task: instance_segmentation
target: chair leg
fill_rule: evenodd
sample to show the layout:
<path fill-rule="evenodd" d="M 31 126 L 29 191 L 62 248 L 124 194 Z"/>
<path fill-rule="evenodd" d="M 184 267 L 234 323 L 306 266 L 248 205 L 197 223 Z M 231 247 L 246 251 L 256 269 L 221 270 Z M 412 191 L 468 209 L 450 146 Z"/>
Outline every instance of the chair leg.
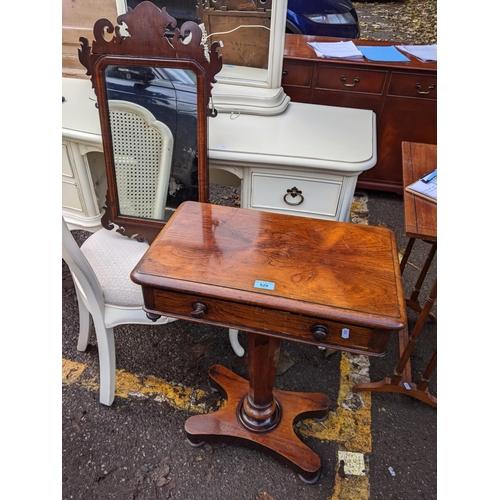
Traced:
<path fill-rule="evenodd" d="M 90 313 L 80 298 L 79 294 L 77 293 L 79 313 L 79 335 L 78 339 L 77 350 L 81 351 L 85 351 L 89 343 L 90 337 L 91 323 L 90 319 L 91 317 Z"/>
<path fill-rule="evenodd" d="M 245 352 L 244 348 L 240 345 L 238 338 L 238 330 L 233 329 L 229 329 L 229 339 L 232 347 L 236 355 L 240 357 L 244 356 Z"/>
<path fill-rule="evenodd" d="M 115 351 L 114 332 L 113 328 L 106 328 L 101 321 L 99 325 L 94 321 L 96 331 L 99 359 L 100 381 L 99 379 L 100 393 L 100 403 L 104 405 L 111 406 L 114 400 L 115 395 L 116 373 L 116 364 Z"/>

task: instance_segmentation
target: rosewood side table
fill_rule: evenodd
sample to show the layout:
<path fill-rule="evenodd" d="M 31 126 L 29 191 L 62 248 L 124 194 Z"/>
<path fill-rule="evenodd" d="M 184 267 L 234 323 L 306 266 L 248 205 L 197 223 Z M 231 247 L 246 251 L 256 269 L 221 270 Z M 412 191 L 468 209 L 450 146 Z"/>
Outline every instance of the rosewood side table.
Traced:
<path fill-rule="evenodd" d="M 404 196 L 405 224 L 405 235 L 410 238 L 400 265 L 401 274 L 405 267 L 416 239 L 423 240 L 430 245 L 430 250 L 410 296 L 405 298 L 407 306 L 420 313 L 410 337 L 406 327 L 398 333 L 400 359 L 392 377 L 387 377 L 380 381 L 371 383 L 357 384 L 351 391 L 356 392 L 367 391 L 378 392 L 396 392 L 409 395 L 432 406 L 437 408 L 437 399 L 427 391 L 430 378 L 437 365 L 437 351 L 435 351 L 418 383 L 412 382 L 410 356 L 418 340 L 425 321 L 429 318 L 436 322 L 435 316 L 430 312 L 437 298 L 437 280 L 435 280 L 424 305 L 421 306 L 418 299 L 422 285 L 437 250 L 437 203 L 425 199 L 405 191 Z M 437 168 L 437 146 L 428 144 L 407 142 L 403 142 L 402 147 L 404 187 L 408 186 L 426 174 Z"/>
<path fill-rule="evenodd" d="M 131 279 L 142 286 L 145 310 L 152 319 L 165 315 L 191 321 L 248 331 L 249 381 L 242 378 L 220 365 L 212 366 L 209 371 L 212 386 L 227 396 L 227 404 L 215 413 L 190 417 L 184 424 L 189 443 L 197 445 L 209 440 L 236 442 L 266 451 L 293 468 L 305 483 L 313 483 L 319 478 L 321 465 L 319 457 L 297 437 L 293 424 L 304 418 L 327 418 L 330 402 L 325 394 L 281 391 L 273 389 L 280 349 L 283 339 L 374 356 L 383 356 L 391 333 L 406 327 L 406 311 L 400 273 L 395 235 L 388 229 L 185 201 L 177 210 L 132 272 Z"/>

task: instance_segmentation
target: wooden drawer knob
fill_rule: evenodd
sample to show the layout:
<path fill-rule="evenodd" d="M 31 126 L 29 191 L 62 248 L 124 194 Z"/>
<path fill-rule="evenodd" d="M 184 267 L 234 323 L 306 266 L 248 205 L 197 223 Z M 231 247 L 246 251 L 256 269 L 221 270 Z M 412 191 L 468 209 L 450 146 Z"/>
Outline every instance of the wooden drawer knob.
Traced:
<path fill-rule="evenodd" d="M 312 330 L 312 335 L 315 340 L 318 341 L 322 342 L 326 340 L 328 333 L 328 329 L 326 326 L 322 325 L 315 325 Z"/>
<path fill-rule="evenodd" d="M 193 304 L 193 310 L 191 311 L 190 316 L 199 319 L 203 318 L 206 311 L 206 305 L 200 302 L 197 302 Z"/>

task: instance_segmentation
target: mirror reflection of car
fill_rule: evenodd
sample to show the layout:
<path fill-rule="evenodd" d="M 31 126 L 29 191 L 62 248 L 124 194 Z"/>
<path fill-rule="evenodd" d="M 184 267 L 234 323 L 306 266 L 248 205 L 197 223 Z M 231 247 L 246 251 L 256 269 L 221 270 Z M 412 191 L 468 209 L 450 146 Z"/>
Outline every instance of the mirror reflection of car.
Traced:
<path fill-rule="evenodd" d="M 197 198 L 198 188 L 197 166 L 198 162 L 197 112 L 197 98 L 196 77 L 193 71 L 175 68 L 167 68 L 108 66 L 106 70 L 106 84 L 107 96 L 109 100 L 121 100 L 132 102 L 145 108 L 153 114 L 157 120 L 162 122 L 171 130 L 174 140 L 174 149 L 172 155 L 171 177 L 167 202 L 167 206 L 176 208 L 183 200 Z"/>

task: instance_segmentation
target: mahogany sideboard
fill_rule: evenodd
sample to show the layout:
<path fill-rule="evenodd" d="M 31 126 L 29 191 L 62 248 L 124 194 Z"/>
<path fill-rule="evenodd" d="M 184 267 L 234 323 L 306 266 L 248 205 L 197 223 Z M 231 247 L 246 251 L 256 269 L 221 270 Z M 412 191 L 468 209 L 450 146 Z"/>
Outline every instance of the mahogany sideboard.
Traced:
<path fill-rule="evenodd" d="M 422 62 L 406 54 L 411 62 L 377 62 L 366 60 L 325 59 L 317 56 L 307 42 L 337 42 L 344 39 L 286 34 L 283 67 L 282 86 L 293 102 L 300 102 L 371 110 L 377 115 L 377 143 L 378 159 L 375 167 L 359 175 L 357 186 L 362 188 L 403 193 L 401 146 L 402 141 L 437 144 L 437 62 Z M 358 46 L 378 46 L 397 45 L 397 43 L 362 40 L 351 40 Z"/>

